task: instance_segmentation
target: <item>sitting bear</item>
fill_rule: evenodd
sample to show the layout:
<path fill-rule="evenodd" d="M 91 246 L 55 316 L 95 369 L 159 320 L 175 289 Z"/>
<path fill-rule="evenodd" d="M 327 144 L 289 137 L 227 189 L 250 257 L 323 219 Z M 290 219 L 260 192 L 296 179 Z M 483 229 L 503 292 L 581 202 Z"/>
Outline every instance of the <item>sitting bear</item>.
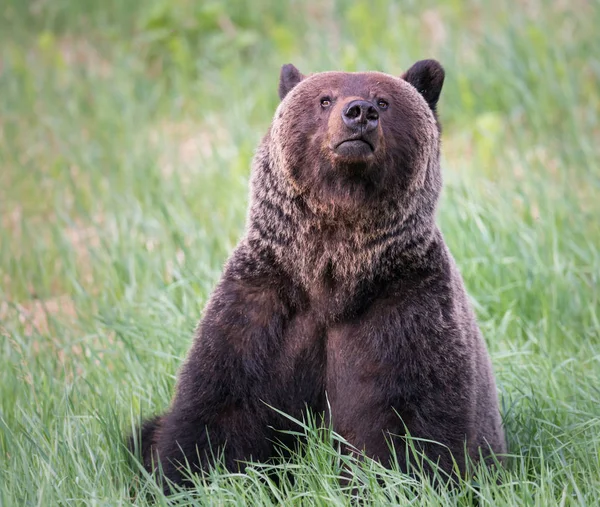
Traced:
<path fill-rule="evenodd" d="M 188 356 L 180 372 L 173 402 L 167 413 L 146 422 L 140 431 L 143 464 L 150 472 L 160 463 L 164 476 L 177 484 L 186 484 L 182 463 L 197 471 L 206 470 L 220 453 L 227 468 L 235 470 L 249 460 L 264 461 L 275 455 L 274 443 L 292 437 L 277 430 L 297 429 L 280 411 L 301 419 L 307 408 L 323 417 L 354 448 L 389 466 L 393 451 L 400 466 L 407 469 L 406 434 L 419 438 L 421 452 L 451 474 L 454 460 L 462 474 L 469 459 L 477 461 L 506 451 L 491 363 L 458 270 L 434 219 L 440 190 L 440 130 L 436 110 L 445 74 L 438 61 L 417 61 L 401 78 L 377 72 L 352 73 L 326 72 L 305 76 L 290 64 L 282 67 L 279 88 L 281 102 L 253 160 L 247 230 L 226 264 L 223 274 L 209 301 Z"/>

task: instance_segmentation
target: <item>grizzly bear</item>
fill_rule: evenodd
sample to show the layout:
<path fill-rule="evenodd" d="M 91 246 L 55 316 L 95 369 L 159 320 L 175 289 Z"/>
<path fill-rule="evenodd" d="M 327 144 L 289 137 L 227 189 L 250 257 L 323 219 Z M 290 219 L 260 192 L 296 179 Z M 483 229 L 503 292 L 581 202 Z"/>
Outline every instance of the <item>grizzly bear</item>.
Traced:
<path fill-rule="evenodd" d="M 305 76 L 290 64 L 282 66 L 279 86 L 280 104 L 253 160 L 250 201 L 246 232 L 226 264 L 222 277 L 209 301 L 188 356 L 180 372 L 173 401 L 168 412 L 145 423 L 140 432 L 142 461 L 150 472 L 159 465 L 165 477 L 177 484 L 185 484 L 184 464 L 199 472 L 210 467 L 219 454 L 227 468 L 235 470 L 249 460 L 264 461 L 275 455 L 277 440 L 288 446 L 293 423 L 280 412 L 301 419 L 307 409 L 319 415 L 356 450 L 389 466 L 393 459 L 407 470 L 406 436 L 418 437 L 419 449 L 444 471 L 464 473 L 468 460 L 478 461 L 506 451 L 491 363 L 458 270 L 434 219 L 441 186 L 440 163 L 440 129 L 436 108 L 446 73 L 436 60 L 419 61 L 399 78 L 379 72 L 326 72 Z"/>

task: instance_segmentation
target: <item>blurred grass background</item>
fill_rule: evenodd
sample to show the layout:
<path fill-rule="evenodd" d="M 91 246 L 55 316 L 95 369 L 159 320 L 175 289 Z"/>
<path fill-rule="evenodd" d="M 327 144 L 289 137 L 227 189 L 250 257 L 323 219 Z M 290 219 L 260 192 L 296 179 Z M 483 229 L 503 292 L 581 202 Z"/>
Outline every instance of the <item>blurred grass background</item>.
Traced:
<path fill-rule="evenodd" d="M 484 474 L 477 488 L 467 483 L 453 491 L 437 491 L 393 473 L 361 469 L 358 487 L 367 504 L 472 505 L 596 505 L 600 488 L 600 225 L 600 3 L 596 0 L 404 1 L 260 0 L 250 1 L 130 0 L 3 0 L 0 6 L 0 505 L 145 504 L 152 482 L 137 479 L 121 442 L 141 415 L 163 410 L 169 403 L 176 371 L 191 341 L 193 329 L 224 262 L 243 231 L 251 156 L 277 105 L 279 65 L 291 61 L 305 73 L 327 70 L 379 70 L 398 75 L 418 59 L 433 57 L 442 61 L 448 75 L 440 103 L 446 185 L 439 212 L 440 225 L 463 273 L 494 361 L 512 456 L 498 483 Z M 350 495 L 336 480 L 336 455 L 331 445 L 316 438 L 291 465 L 295 478 L 274 489 L 259 467 L 244 475 L 213 474 L 213 480 L 200 483 L 195 494 L 176 497 L 179 504 L 274 503 L 319 505 L 350 504 Z"/>

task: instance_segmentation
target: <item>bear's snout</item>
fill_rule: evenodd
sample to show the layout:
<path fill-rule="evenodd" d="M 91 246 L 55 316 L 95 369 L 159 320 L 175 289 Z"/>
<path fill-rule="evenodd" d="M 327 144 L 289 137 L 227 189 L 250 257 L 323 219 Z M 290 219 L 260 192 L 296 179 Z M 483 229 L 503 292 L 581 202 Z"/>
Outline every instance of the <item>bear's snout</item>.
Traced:
<path fill-rule="evenodd" d="M 365 133 L 376 129 L 379 122 L 379 113 L 372 103 L 363 100 L 353 100 L 342 109 L 342 119 L 346 126 L 353 130 Z"/>
<path fill-rule="evenodd" d="M 374 153 L 378 145 L 379 129 L 379 113 L 377 109 L 371 102 L 361 99 L 352 99 L 342 106 L 340 116 L 336 116 L 334 121 L 336 125 L 335 133 L 332 137 L 332 147 L 335 153 L 344 160 L 364 160 L 370 158 Z"/>

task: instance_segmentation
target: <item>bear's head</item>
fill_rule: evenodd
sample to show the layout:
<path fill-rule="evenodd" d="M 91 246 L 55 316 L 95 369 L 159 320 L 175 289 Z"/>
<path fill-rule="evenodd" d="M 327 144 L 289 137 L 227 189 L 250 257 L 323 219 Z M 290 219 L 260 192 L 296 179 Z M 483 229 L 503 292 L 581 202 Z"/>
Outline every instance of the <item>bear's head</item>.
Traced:
<path fill-rule="evenodd" d="M 440 193 L 439 154 L 440 132 L 436 114 L 436 107 L 444 79 L 444 70 L 436 60 L 425 60 L 417 63 L 400 77 L 377 72 L 352 73 L 340 72 L 326 72 L 303 76 L 291 63 L 282 67 L 279 86 L 280 104 L 275 115 L 269 137 L 270 157 L 297 195 L 302 195 L 312 209 L 318 210 L 339 209 L 350 211 L 396 199 L 429 187 L 427 193 Z"/>

